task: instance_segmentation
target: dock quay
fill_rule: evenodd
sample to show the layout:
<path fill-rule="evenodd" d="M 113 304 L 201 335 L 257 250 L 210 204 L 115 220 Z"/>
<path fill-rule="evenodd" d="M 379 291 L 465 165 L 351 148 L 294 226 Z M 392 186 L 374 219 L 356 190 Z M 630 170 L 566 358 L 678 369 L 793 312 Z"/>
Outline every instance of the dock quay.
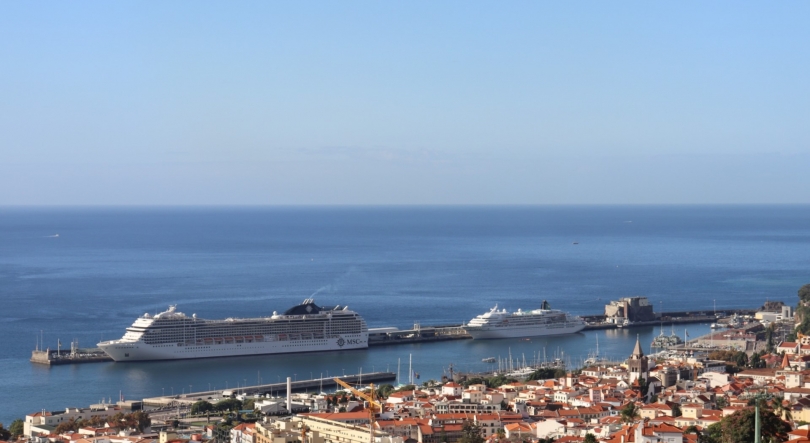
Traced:
<path fill-rule="evenodd" d="M 31 362 L 37 364 L 41 364 L 50 366 L 57 365 L 85 363 L 104 362 L 110 362 L 114 360 L 110 357 L 99 348 L 83 349 L 76 348 L 69 350 L 36 350 L 32 351 Z"/>
<path fill-rule="evenodd" d="M 375 328 L 369 329 L 369 346 L 391 345 L 411 343 L 420 343 L 438 341 L 469 339 L 473 338 L 463 329 L 464 325 L 421 326 L 417 322 L 413 329 L 401 330 L 394 328 Z M 718 320 L 713 312 L 705 311 L 672 311 L 657 314 L 655 320 L 634 322 L 623 327 L 628 328 L 648 326 L 658 326 L 662 322 L 669 324 L 712 323 Z M 584 330 L 592 330 L 615 329 L 621 327 L 615 323 L 608 322 L 604 314 L 598 315 L 585 315 L 581 317 L 588 323 Z M 723 310 L 722 315 L 752 315 L 757 311 L 752 309 L 738 309 L 734 310 Z"/>
<path fill-rule="evenodd" d="M 657 315 L 654 320 L 644 321 L 636 321 L 623 327 L 628 328 L 647 326 L 656 326 L 662 323 L 671 324 L 710 323 L 717 321 L 717 316 L 726 316 L 735 315 L 742 316 L 755 314 L 757 310 L 749 309 L 735 309 L 733 310 L 725 310 L 718 312 L 716 317 L 715 312 L 707 311 L 679 311 L 663 312 Z M 588 323 L 585 330 L 606 329 L 614 329 L 619 327 L 617 324 L 608 322 L 605 315 L 586 315 L 581 317 Z"/>
<path fill-rule="evenodd" d="M 748 324 L 733 328 L 712 330 L 711 332 L 702 336 L 692 339 L 680 346 L 670 348 L 671 350 L 683 352 L 693 352 L 697 351 L 708 352 L 715 350 L 730 350 L 743 351 L 749 354 L 756 351 L 762 351 L 765 347 L 765 343 L 761 339 L 761 335 L 765 329 L 759 322 Z M 757 335 L 760 335 L 759 340 Z"/>
<path fill-rule="evenodd" d="M 234 395 L 277 395 L 286 393 L 287 387 L 286 380 L 282 382 L 224 389 L 203 391 L 148 398 L 143 399 L 143 406 L 161 407 L 190 405 L 198 401 L 220 399 Z M 396 380 L 396 373 L 390 372 L 372 372 L 363 374 L 345 375 L 336 375 L 342 380 L 349 384 L 364 385 L 381 382 Z M 318 392 L 322 389 L 334 388 L 338 386 L 331 376 L 306 380 L 290 381 L 292 391 L 301 391 L 312 390 Z"/>
<path fill-rule="evenodd" d="M 465 331 L 464 324 L 427 326 L 422 326 L 417 321 L 411 329 L 401 330 L 395 327 L 369 328 L 368 347 L 379 346 L 471 339 L 470 335 Z M 637 321 L 624 325 L 609 321 L 605 314 L 595 315 L 582 315 L 587 324 L 584 330 L 592 330 L 615 329 L 620 327 L 629 328 L 649 326 L 657 326 L 663 322 L 667 324 L 712 323 L 716 322 L 719 315 L 727 316 L 732 315 L 742 316 L 753 315 L 756 311 L 752 309 L 735 309 L 718 311 L 717 316 L 712 311 L 679 311 L 665 312 L 655 315 L 654 319 L 646 321 Z M 101 350 L 97 348 L 87 349 L 79 349 L 77 344 L 71 343 L 71 350 L 32 350 L 31 362 L 36 364 L 55 365 L 100 362 L 108 362 L 113 360 Z"/>
<path fill-rule="evenodd" d="M 412 329 L 404 330 L 400 330 L 396 328 L 376 328 L 369 329 L 369 338 L 368 342 L 369 346 L 393 345 L 402 344 L 467 339 L 471 339 L 471 336 L 463 329 L 462 325 L 451 325 L 429 326 L 423 327 L 417 322 Z"/>

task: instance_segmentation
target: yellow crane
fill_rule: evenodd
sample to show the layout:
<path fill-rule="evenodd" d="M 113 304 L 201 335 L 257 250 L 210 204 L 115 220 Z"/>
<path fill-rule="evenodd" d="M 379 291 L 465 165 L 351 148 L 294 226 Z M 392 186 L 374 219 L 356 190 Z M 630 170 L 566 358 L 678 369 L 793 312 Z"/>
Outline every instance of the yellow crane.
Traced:
<path fill-rule="evenodd" d="M 303 422 L 300 423 L 301 435 L 301 443 L 307 443 L 306 436 L 309 429 Z"/>
<path fill-rule="evenodd" d="M 383 406 L 374 399 L 374 387 L 373 382 L 370 386 L 371 391 L 370 395 L 356 389 L 349 384 L 338 378 L 332 378 L 336 383 L 345 388 L 355 395 L 367 401 L 369 405 L 368 412 L 369 410 L 369 419 L 370 443 L 374 443 L 375 428 L 374 428 L 376 415 L 377 411 L 382 412 Z"/>

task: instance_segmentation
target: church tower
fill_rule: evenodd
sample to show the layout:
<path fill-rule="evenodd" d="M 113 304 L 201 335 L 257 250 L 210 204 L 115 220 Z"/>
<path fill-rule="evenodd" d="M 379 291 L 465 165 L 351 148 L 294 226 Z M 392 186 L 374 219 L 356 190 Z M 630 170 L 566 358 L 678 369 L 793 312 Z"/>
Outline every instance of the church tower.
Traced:
<path fill-rule="evenodd" d="M 629 383 L 631 384 L 640 378 L 649 379 L 649 373 L 648 358 L 644 355 L 639 341 L 639 337 L 637 335 L 637 340 L 633 352 L 628 360 L 628 367 L 630 374 Z"/>

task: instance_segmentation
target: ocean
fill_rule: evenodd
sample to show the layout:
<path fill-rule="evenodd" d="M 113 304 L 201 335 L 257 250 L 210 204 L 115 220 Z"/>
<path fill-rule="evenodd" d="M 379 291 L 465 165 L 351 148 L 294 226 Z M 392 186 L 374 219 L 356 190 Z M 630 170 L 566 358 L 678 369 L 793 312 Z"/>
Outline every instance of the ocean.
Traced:
<path fill-rule="evenodd" d="M 563 355 L 575 365 L 595 350 L 597 334 L 601 353 L 618 358 L 628 355 L 637 336 L 647 348 L 659 327 L 634 328 L 626 331 L 591 331 L 564 337 L 524 340 L 468 341 L 392 346 L 361 351 L 144 363 L 98 363 L 47 368 L 27 361 L 40 336 L 51 349 L 77 339 L 81 347 L 91 347 L 101 340 L 120 338 L 136 317 L 178 304 L 178 310 L 204 318 L 247 317 L 282 311 L 312 296 L 320 305 L 344 304 L 363 315 L 370 327 L 459 324 L 493 307 L 532 309 L 547 299 L 553 307 L 577 314 L 602 313 L 606 302 L 623 296 L 646 295 L 658 310 L 712 309 L 755 308 L 767 300 L 780 300 L 795 306 L 799 286 L 810 282 L 810 206 L 543 206 L 535 207 L 259 207 L 237 208 L 0 208 L 0 422 L 6 423 L 32 412 L 90 405 L 104 399 L 134 398 L 278 380 L 396 369 L 401 361 L 403 382 L 410 356 L 421 381 L 440 378 L 451 363 L 460 370 L 477 371 L 491 368 L 480 360 L 488 356 L 532 359 Z M 674 332 L 694 337 L 708 331 L 708 325 L 679 326 Z"/>

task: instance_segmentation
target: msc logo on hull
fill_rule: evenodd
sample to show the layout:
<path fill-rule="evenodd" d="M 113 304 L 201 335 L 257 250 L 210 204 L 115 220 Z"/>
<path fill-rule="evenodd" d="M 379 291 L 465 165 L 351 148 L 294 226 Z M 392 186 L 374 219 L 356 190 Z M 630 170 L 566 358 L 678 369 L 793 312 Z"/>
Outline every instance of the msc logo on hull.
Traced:
<path fill-rule="evenodd" d="M 358 345 L 363 343 L 364 342 L 359 339 L 345 339 L 341 337 L 337 340 L 337 344 L 340 348 L 347 344 L 350 345 Z"/>

